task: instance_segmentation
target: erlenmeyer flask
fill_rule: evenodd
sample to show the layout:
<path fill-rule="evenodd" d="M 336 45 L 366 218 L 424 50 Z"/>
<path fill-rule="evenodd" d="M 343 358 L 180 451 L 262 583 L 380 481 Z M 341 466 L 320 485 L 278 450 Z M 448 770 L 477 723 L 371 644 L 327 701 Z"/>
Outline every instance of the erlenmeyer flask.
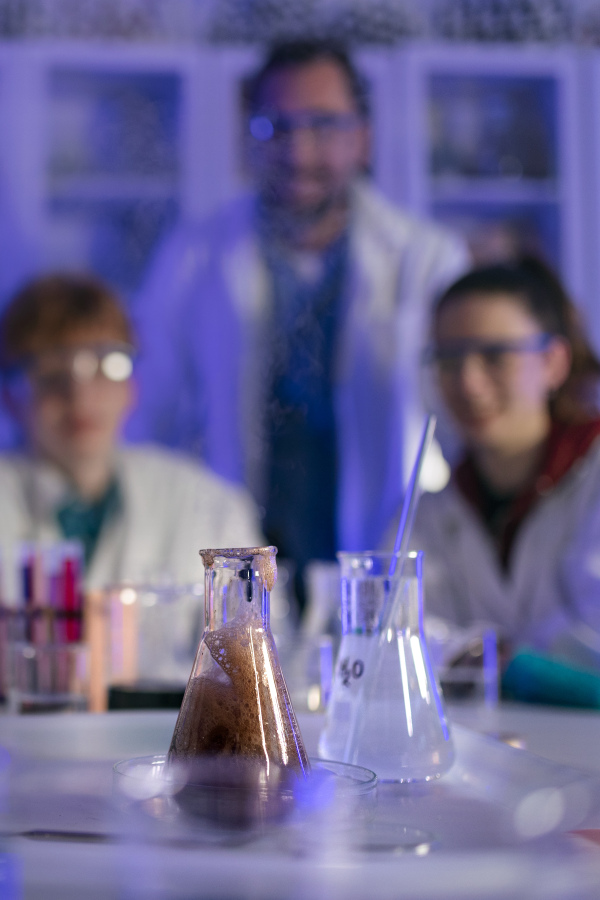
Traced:
<path fill-rule="evenodd" d="M 343 633 L 326 723 L 319 745 L 319 755 L 367 767 L 376 772 L 380 780 L 409 781 L 428 780 L 439 776 L 449 768 L 453 759 L 453 747 L 437 684 L 431 665 L 423 632 L 422 553 L 411 553 L 402 562 L 397 558 L 393 577 L 389 574 L 393 553 L 340 553 Z M 385 635 L 380 632 L 383 606 L 395 597 L 396 619 Z"/>
<path fill-rule="evenodd" d="M 280 771 L 282 767 L 304 777 L 309 770 L 309 763 L 280 666 L 269 622 L 269 596 L 276 578 L 275 547 L 201 550 L 205 571 L 205 627 L 177 720 L 169 752 L 169 762 L 189 761 L 201 757 L 222 757 L 259 763 L 268 777 L 271 769 Z"/>

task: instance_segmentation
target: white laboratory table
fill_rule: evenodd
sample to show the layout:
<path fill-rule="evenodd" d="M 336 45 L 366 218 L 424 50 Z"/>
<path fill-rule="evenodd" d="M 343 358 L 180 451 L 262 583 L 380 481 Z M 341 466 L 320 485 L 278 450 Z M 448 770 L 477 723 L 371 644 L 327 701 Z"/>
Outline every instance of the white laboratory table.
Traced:
<path fill-rule="evenodd" d="M 415 786 L 379 785 L 376 814 L 393 829 L 423 828 L 432 840 L 409 852 L 391 844 L 379 852 L 297 851 L 282 853 L 268 837 L 235 846 L 162 846 L 134 840 L 113 840 L 112 764 L 119 759 L 161 753 L 167 750 L 176 716 L 171 712 L 21 717 L 0 716 L 0 744 L 8 749 L 13 763 L 8 777 L 9 811 L 3 818 L 4 851 L 20 871 L 13 889 L 3 892 L 0 872 L 0 898 L 35 900 L 191 900 L 198 897 L 213 900 L 350 900 L 399 898 L 473 900 L 596 900 L 600 895 L 600 848 L 591 839 L 600 822 L 600 714 L 506 705 L 492 712 L 466 706 L 452 708 L 458 759 L 450 773 L 434 784 Z M 301 714 L 300 725 L 309 753 L 314 754 L 323 718 Z M 515 840 L 515 825 L 536 806 L 543 826 L 535 832 Z M 529 752 L 519 751 L 460 727 L 517 737 L 526 742 Z M 586 831 L 586 837 L 573 836 L 572 831 Z"/>
<path fill-rule="evenodd" d="M 569 766 L 600 774 L 600 712 L 592 710 L 576 710 L 524 704 L 501 704 L 493 709 L 466 704 L 450 706 L 450 714 L 453 721 L 469 728 L 509 740 L 514 739 L 522 744 L 532 754 Z"/>

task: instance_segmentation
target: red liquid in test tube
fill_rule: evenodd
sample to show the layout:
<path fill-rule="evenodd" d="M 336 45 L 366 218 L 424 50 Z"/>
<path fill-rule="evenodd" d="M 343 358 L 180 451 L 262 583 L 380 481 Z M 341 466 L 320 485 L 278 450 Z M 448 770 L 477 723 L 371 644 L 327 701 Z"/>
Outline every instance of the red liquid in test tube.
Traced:
<path fill-rule="evenodd" d="M 76 642 L 81 640 L 81 616 L 82 608 L 80 582 L 79 561 L 77 555 L 65 555 L 62 562 L 62 568 L 63 608 L 66 613 L 66 633 L 65 638 L 67 642 Z"/>

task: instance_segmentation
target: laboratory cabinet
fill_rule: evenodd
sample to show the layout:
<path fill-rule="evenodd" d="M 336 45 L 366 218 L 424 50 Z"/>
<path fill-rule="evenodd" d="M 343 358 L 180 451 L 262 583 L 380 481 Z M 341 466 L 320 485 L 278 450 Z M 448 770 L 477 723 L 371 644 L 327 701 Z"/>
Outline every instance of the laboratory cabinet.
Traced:
<path fill-rule="evenodd" d="M 202 59 L 185 48 L 142 47 L 77 43 L 34 42 L 0 46 L 0 116 L 9 141 L 4 141 L 0 161 L 0 211 L 36 255 L 39 268 L 91 269 L 127 294 L 136 289 L 156 242 L 180 216 L 203 212 L 194 197 L 202 193 L 202 173 L 195 161 L 201 150 L 201 123 L 203 116 L 195 86 L 202 77 Z"/>
<path fill-rule="evenodd" d="M 26 41 L 0 44 L 0 116 L 7 139 L 0 145 L 0 216 L 38 252 L 41 266 L 89 268 L 111 281 L 128 296 L 135 292 L 160 237 L 181 217 L 198 218 L 236 194 L 247 184 L 243 153 L 242 83 L 259 58 L 259 49 L 116 43 Z M 396 48 L 371 48 L 357 52 L 357 61 L 370 83 L 373 118 L 372 174 L 379 187 L 395 202 L 463 232 L 477 261 L 498 258 L 520 249 L 543 253 L 562 273 L 578 301 L 594 316 L 600 280 L 600 194 L 596 172 L 600 151 L 600 58 L 594 50 L 415 43 Z M 594 335 L 600 338 L 600 322 L 592 321 Z"/>
<path fill-rule="evenodd" d="M 573 292 L 583 301 L 585 292 L 584 205 L 586 201 L 583 145 L 586 138 L 586 124 L 579 107 L 579 94 L 587 88 L 581 76 L 581 59 L 574 50 L 535 47 L 423 45 L 409 48 L 394 60 L 395 80 L 402 84 L 405 97 L 404 118 L 398 117 L 395 136 L 389 147 L 390 152 L 404 144 L 404 161 L 388 191 L 420 214 L 430 216 L 464 233 L 476 261 L 494 260 L 523 250 L 543 254 L 564 276 Z"/>

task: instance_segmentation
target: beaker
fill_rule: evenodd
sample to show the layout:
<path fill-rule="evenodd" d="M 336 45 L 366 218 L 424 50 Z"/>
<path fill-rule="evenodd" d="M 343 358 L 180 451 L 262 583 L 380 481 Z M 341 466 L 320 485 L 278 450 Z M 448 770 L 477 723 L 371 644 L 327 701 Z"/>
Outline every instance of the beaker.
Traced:
<path fill-rule="evenodd" d="M 453 760 L 453 746 L 438 686 L 432 668 L 423 632 L 422 553 L 411 553 L 404 557 L 388 553 L 346 553 L 338 553 L 341 566 L 341 592 L 342 638 L 325 726 L 319 744 L 319 755 L 371 768 L 383 780 L 406 781 L 428 780 L 439 776 L 449 768 Z M 394 603 L 395 614 L 392 626 L 382 633 L 381 620 L 383 610 L 390 602 Z"/>
<path fill-rule="evenodd" d="M 174 731 L 169 752 L 169 761 L 187 761 L 202 757 L 230 757 L 242 762 L 260 762 L 268 778 L 271 770 L 283 767 L 305 777 L 310 766 L 279 662 L 269 622 L 269 597 L 276 578 L 275 547 L 201 550 L 205 571 L 205 626 Z"/>

